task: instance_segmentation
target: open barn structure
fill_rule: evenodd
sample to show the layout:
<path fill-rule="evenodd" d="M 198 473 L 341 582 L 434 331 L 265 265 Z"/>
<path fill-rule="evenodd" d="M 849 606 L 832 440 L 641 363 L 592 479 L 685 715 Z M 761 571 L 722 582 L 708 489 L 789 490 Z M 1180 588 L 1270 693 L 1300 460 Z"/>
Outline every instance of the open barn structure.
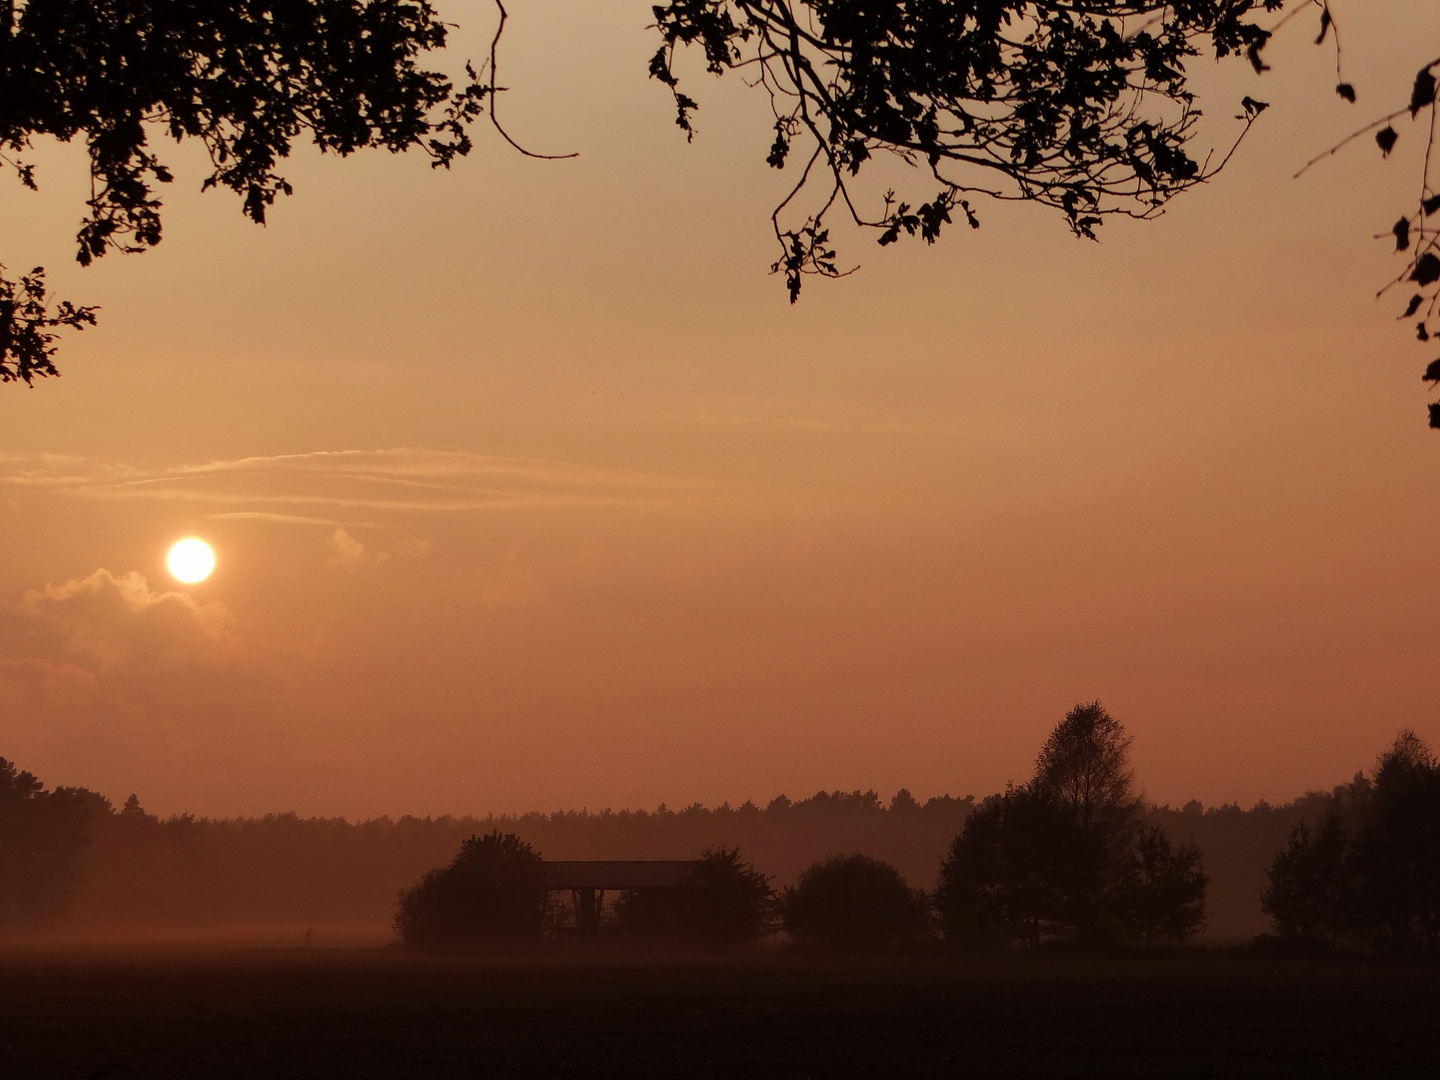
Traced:
<path fill-rule="evenodd" d="M 686 881 L 695 866 L 693 860 L 616 860 L 554 861 L 546 860 L 544 864 L 550 901 L 547 905 L 549 928 L 552 932 L 571 932 L 583 940 L 591 939 L 599 933 L 616 899 L 624 892 L 674 889 Z"/>

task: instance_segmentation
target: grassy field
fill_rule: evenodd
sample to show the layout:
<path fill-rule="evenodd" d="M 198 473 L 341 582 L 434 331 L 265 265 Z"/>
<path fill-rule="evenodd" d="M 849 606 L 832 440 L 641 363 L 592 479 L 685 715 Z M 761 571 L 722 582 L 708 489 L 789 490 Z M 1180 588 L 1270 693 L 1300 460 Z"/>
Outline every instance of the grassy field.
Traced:
<path fill-rule="evenodd" d="M 572 958 L 524 962 L 420 961 L 384 950 L 312 950 L 150 954 L 9 953 L 0 955 L 0 1078 L 38 1077 L 193 1080 L 200 1078 L 701 1077 L 958 1077 L 1440 1077 L 1440 966 L 1276 961 L 1215 953 L 1148 959 L 1015 958 L 985 962 L 829 961 L 780 956 L 735 961 L 651 962 Z"/>

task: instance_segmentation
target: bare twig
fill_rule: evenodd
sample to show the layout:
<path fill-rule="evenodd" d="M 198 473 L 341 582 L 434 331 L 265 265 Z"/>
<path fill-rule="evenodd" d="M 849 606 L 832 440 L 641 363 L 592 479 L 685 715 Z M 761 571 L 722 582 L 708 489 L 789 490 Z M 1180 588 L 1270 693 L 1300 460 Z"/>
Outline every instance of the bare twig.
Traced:
<path fill-rule="evenodd" d="M 556 155 L 536 153 L 520 145 L 505 129 L 498 119 L 498 93 L 506 89 L 497 85 L 498 59 L 498 46 L 504 31 L 508 15 L 502 0 L 494 0 L 499 13 L 499 23 L 491 43 L 489 62 L 489 85 L 490 115 L 491 123 L 508 144 L 524 156 L 545 160 L 563 160 L 578 157 L 578 152 Z"/>
<path fill-rule="evenodd" d="M 1379 119 L 1352 133 L 1326 151 L 1311 159 L 1298 171 L 1293 175 L 1292 179 L 1298 179 L 1312 167 L 1327 158 L 1334 156 L 1337 152 L 1356 139 L 1406 114 L 1409 109 L 1403 108 Z"/>

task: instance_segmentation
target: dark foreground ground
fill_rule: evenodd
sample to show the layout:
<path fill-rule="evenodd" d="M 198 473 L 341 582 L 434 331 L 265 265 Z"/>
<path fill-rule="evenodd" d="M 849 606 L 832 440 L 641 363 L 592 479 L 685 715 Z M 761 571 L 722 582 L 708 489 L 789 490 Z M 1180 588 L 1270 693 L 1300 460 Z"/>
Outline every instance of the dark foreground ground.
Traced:
<path fill-rule="evenodd" d="M 1280 961 L 1229 955 L 1102 961 L 1021 958 L 995 962 L 824 962 L 784 956 L 733 962 L 626 962 L 602 959 L 529 962 L 422 962 L 381 951 L 316 951 L 167 955 L 0 954 L 0 1078 L 352 1078 L 551 1077 L 898 1078 L 949 1077 L 1440 1077 L 1440 966 Z"/>

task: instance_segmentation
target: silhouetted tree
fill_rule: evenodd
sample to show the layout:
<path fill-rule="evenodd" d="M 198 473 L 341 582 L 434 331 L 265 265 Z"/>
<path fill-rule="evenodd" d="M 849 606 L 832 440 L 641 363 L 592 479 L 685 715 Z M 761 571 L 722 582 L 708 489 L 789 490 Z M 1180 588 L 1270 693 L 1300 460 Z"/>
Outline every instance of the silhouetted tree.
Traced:
<path fill-rule="evenodd" d="M 623 933 L 691 948 L 728 950 L 749 947 L 774 930 L 774 896 L 768 877 L 741 859 L 737 848 L 709 848 L 693 864 L 688 878 L 679 886 L 665 889 L 625 891 L 617 906 L 617 923 Z"/>
<path fill-rule="evenodd" d="M 1097 700 L 1073 707 L 1048 738 L 1038 756 L 1030 788 L 1067 808 L 1082 829 L 1097 831 L 1111 845 L 1123 844 L 1144 804 L 1134 791 L 1134 774 L 1129 764 L 1130 738 Z"/>
<path fill-rule="evenodd" d="M 57 788 L 48 792 L 38 778 L 0 757 L 0 926 L 32 924 L 60 914 L 69 902 L 80 875 L 80 857 L 88 841 L 92 794 L 81 789 Z"/>
<path fill-rule="evenodd" d="M 843 951 L 889 948 L 922 940 L 928 933 L 927 901 L 923 893 L 910 889 L 898 871 L 889 864 L 862 854 L 832 855 L 803 871 L 796 885 L 785 889 L 780 904 L 782 926 L 798 946 Z"/>
<path fill-rule="evenodd" d="M 1134 847 L 1123 857 L 1113 894 L 1116 921 L 1123 937 L 1147 946 L 1163 942 L 1184 942 L 1205 925 L 1205 903 L 1208 878 L 1203 869 L 1199 849 L 1193 842 L 1174 846 L 1164 831 L 1152 825 L 1142 825 L 1136 830 Z"/>
<path fill-rule="evenodd" d="M 1412 731 L 1404 731 L 1380 761 L 1369 790 L 1357 800 L 1359 826 L 1349 861 L 1352 867 L 1358 928 L 1380 947 L 1392 952 L 1440 953 L 1440 767 L 1426 745 Z"/>
<path fill-rule="evenodd" d="M 943 863 L 933 903 L 949 943 L 970 950 L 1005 948 L 1016 942 L 1032 948 L 1051 939 L 1092 945 L 1185 940 L 1203 925 L 1206 878 L 1193 843 L 1174 848 L 1161 830 L 1140 824 L 1143 802 L 1135 793 L 1128 753 L 1131 739 L 1097 701 L 1073 707 L 1047 740 L 1037 758 L 1035 775 L 1027 785 L 987 799 L 967 821 Z"/>
<path fill-rule="evenodd" d="M 1280 938 L 1327 940 L 1333 946 L 1345 941 L 1398 954 L 1440 952 L 1440 764 L 1414 732 L 1404 731 L 1381 757 L 1371 777 L 1361 776 L 1334 791 L 1318 831 L 1312 834 L 1308 826 L 1297 827 L 1285 849 L 1276 855 L 1263 903 Z"/>
<path fill-rule="evenodd" d="M 1143 801 L 1134 792 L 1134 775 L 1129 763 L 1130 737 L 1097 701 L 1073 707 L 1045 742 L 1039 754 L 1030 787 L 1035 794 L 1058 805 L 1073 824 L 1074 838 L 1063 843 L 1070 856 L 1057 864 L 1063 876 L 1054 880 L 1064 903 L 1056 926 L 1061 933 L 1092 941 L 1117 937 L 1114 897 L 1106 894 L 1116 887 L 1128 862 Z"/>
<path fill-rule="evenodd" d="M 965 823 L 943 863 L 933 902 L 948 944 L 969 951 L 990 951 L 1018 942 L 1032 948 L 1054 937 L 1072 938 L 1094 922 L 1094 909 L 1105 884 L 1106 848 L 1101 834 L 1081 828 L 1076 816 L 1047 793 L 1028 786 L 987 798 Z"/>
<path fill-rule="evenodd" d="M 1303 820 L 1294 827 L 1284 850 L 1278 854 L 1267 872 L 1268 885 L 1262 896 L 1262 910 L 1271 917 L 1274 929 L 1281 939 L 1322 943 L 1333 949 L 1354 918 L 1354 898 L 1347 866 L 1348 842 L 1337 808 L 1331 807 L 1315 831 Z"/>
<path fill-rule="evenodd" d="M 458 950 L 525 947 L 538 944 L 542 929 L 547 882 L 541 857 L 517 836 L 495 832 L 465 840 L 458 855 L 447 867 L 431 870 L 416 884 L 400 894 L 394 925 L 401 941 L 408 946 L 430 950 Z"/>

